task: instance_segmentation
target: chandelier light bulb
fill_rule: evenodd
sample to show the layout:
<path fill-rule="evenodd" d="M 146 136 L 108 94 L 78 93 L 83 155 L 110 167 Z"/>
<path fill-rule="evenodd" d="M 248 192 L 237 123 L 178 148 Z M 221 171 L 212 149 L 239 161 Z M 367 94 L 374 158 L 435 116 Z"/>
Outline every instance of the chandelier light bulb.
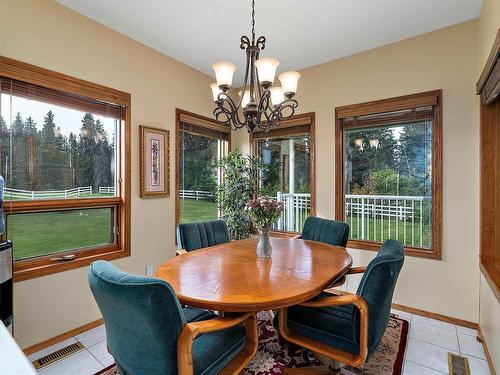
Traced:
<path fill-rule="evenodd" d="M 278 75 L 278 79 L 280 80 L 285 95 L 290 94 L 294 95 L 297 91 L 298 81 L 301 75 L 299 72 L 292 71 L 288 71 L 282 73 Z"/>
<path fill-rule="evenodd" d="M 354 140 L 355 146 L 359 148 L 362 152 L 363 150 L 363 140 L 362 138 L 358 138 Z"/>
<path fill-rule="evenodd" d="M 250 90 L 245 90 L 245 92 L 243 96 L 242 102 L 241 104 L 242 108 L 245 108 L 250 101 Z M 241 97 L 243 92 L 241 90 L 239 93 L 239 94 Z"/>
<path fill-rule="evenodd" d="M 214 102 L 217 102 L 218 100 L 218 95 L 223 92 L 220 88 L 217 82 L 212 82 L 214 83 L 210 84 L 210 89 L 211 87 Z"/>
<path fill-rule="evenodd" d="M 218 62 L 212 65 L 212 67 L 216 76 L 217 85 L 220 86 L 229 88 L 232 84 L 233 75 L 236 69 L 236 65 L 229 62 Z"/>
<path fill-rule="evenodd" d="M 271 94 L 271 102 L 273 106 L 276 106 L 281 103 L 285 100 L 285 98 L 283 90 L 281 86 L 276 86 L 278 87 L 272 87 L 270 88 Z"/>
<path fill-rule="evenodd" d="M 260 82 L 262 86 L 267 87 L 271 86 L 274 81 L 276 70 L 279 65 L 279 61 L 274 58 L 267 57 L 265 58 L 259 58 L 255 63 L 258 73 L 258 77 Z"/>
<path fill-rule="evenodd" d="M 373 149 L 377 149 L 379 145 L 379 139 L 372 139 L 368 142 L 370 143 L 370 147 L 375 148 Z"/>

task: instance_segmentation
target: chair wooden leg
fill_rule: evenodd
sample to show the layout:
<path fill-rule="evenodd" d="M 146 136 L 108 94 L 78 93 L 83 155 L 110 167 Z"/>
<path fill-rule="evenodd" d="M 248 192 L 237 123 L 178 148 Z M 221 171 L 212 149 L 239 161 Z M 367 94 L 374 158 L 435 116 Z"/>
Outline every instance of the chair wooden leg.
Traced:
<path fill-rule="evenodd" d="M 275 317 L 275 314 L 273 310 L 268 310 L 267 313 L 271 322 L 272 323 Z"/>
<path fill-rule="evenodd" d="M 255 355 L 257 351 L 258 345 L 258 336 L 256 315 L 254 315 L 245 321 L 246 341 L 245 345 L 241 352 L 218 374 L 223 375 L 235 375 L 240 373 L 248 363 Z"/>

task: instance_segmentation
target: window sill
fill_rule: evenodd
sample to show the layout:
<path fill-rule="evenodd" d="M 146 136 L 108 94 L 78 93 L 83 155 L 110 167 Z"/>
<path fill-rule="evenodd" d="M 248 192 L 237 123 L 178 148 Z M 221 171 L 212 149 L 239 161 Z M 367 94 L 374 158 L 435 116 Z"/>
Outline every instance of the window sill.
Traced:
<path fill-rule="evenodd" d="M 407 256 L 411 256 L 421 258 L 436 260 L 441 260 L 441 255 L 434 251 L 416 247 L 409 246 L 404 247 L 406 257 Z M 349 240 L 347 244 L 347 248 L 359 249 L 363 250 L 378 251 L 382 245 L 382 243 L 378 242 L 362 240 Z"/>
<path fill-rule="evenodd" d="M 130 249 L 122 249 L 117 246 L 107 246 L 100 248 L 96 248 L 84 251 L 59 253 L 39 258 L 16 261 L 14 264 L 14 274 L 13 278 L 15 282 L 23 281 L 35 278 L 66 271 L 87 266 L 93 262 L 99 260 L 111 260 L 130 256 Z M 75 254 L 75 259 L 67 261 L 49 261 L 52 257 L 65 255 L 66 254 Z"/>
<path fill-rule="evenodd" d="M 500 271 L 493 266 L 485 264 L 482 261 L 480 264 L 480 269 L 482 273 L 490 287 L 498 302 L 500 303 Z"/>

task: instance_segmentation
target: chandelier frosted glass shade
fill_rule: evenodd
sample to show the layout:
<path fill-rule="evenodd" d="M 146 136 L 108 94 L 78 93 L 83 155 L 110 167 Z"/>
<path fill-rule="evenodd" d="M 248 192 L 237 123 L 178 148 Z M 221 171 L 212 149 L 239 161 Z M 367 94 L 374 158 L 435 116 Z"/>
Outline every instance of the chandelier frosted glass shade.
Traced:
<path fill-rule="evenodd" d="M 231 86 L 234 73 L 236 69 L 236 65 L 229 62 L 218 62 L 212 65 L 212 67 L 216 76 L 217 86 Z"/>
<path fill-rule="evenodd" d="M 218 95 L 223 92 L 219 87 L 217 83 L 218 82 L 215 82 L 211 84 L 210 83 L 210 87 L 212 91 L 213 99 L 215 101 L 219 100 L 218 99 Z"/>
<path fill-rule="evenodd" d="M 279 79 L 282 85 L 283 92 L 285 93 L 296 94 L 297 91 L 298 81 L 301 75 L 300 73 L 293 71 L 288 71 L 282 73 L 278 75 L 278 79 Z"/>
<path fill-rule="evenodd" d="M 285 100 L 284 92 L 282 88 L 283 87 L 278 86 L 276 87 L 272 87 L 270 88 L 271 94 L 271 103 L 273 106 L 277 106 L 278 105 Z"/>
<path fill-rule="evenodd" d="M 241 103 L 242 108 L 248 107 L 247 106 L 250 101 L 250 90 L 245 90 L 244 95 L 243 92 L 241 90 L 239 93 L 240 97 L 242 96 Z M 243 94 L 243 97 L 242 95 Z"/>
<path fill-rule="evenodd" d="M 256 69 L 257 67 L 258 77 L 260 82 L 267 85 L 267 86 L 271 86 L 274 81 L 276 70 L 279 65 L 279 60 L 272 58 L 259 58 L 255 63 Z"/>
<path fill-rule="evenodd" d="M 256 127 L 266 131 L 272 128 L 278 127 L 283 119 L 292 116 L 298 106 L 298 102 L 294 98 L 301 73 L 290 71 L 279 74 L 278 78 L 281 82 L 281 86 L 273 87 L 279 62 L 276 58 L 260 57 L 260 52 L 265 48 L 266 40 L 265 36 L 255 37 L 254 1 L 252 1 L 252 28 L 251 39 L 245 35 L 240 38 L 240 48 L 246 51 L 246 63 L 244 81 L 238 98 L 234 100 L 229 95 L 236 66 L 228 62 L 219 62 L 212 65 L 216 78 L 217 83 L 211 85 L 212 93 L 216 107 L 213 112 L 216 120 L 219 124 L 228 125 L 233 129 L 246 127 L 249 133 L 253 132 Z"/>

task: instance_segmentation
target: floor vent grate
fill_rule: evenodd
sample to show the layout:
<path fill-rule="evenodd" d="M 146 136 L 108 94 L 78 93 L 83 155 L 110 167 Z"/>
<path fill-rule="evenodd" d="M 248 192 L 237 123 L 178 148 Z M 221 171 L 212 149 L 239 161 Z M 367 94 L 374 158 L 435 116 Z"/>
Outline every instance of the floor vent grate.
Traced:
<path fill-rule="evenodd" d="M 70 355 L 84 349 L 84 345 L 77 341 L 77 342 L 67 346 L 54 352 L 47 355 L 32 362 L 36 369 L 38 370 L 43 368 Z"/>
<path fill-rule="evenodd" d="M 467 358 L 450 353 L 448 353 L 448 357 L 449 373 L 451 375 L 470 375 L 470 371 L 469 367 L 468 360 Z"/>

